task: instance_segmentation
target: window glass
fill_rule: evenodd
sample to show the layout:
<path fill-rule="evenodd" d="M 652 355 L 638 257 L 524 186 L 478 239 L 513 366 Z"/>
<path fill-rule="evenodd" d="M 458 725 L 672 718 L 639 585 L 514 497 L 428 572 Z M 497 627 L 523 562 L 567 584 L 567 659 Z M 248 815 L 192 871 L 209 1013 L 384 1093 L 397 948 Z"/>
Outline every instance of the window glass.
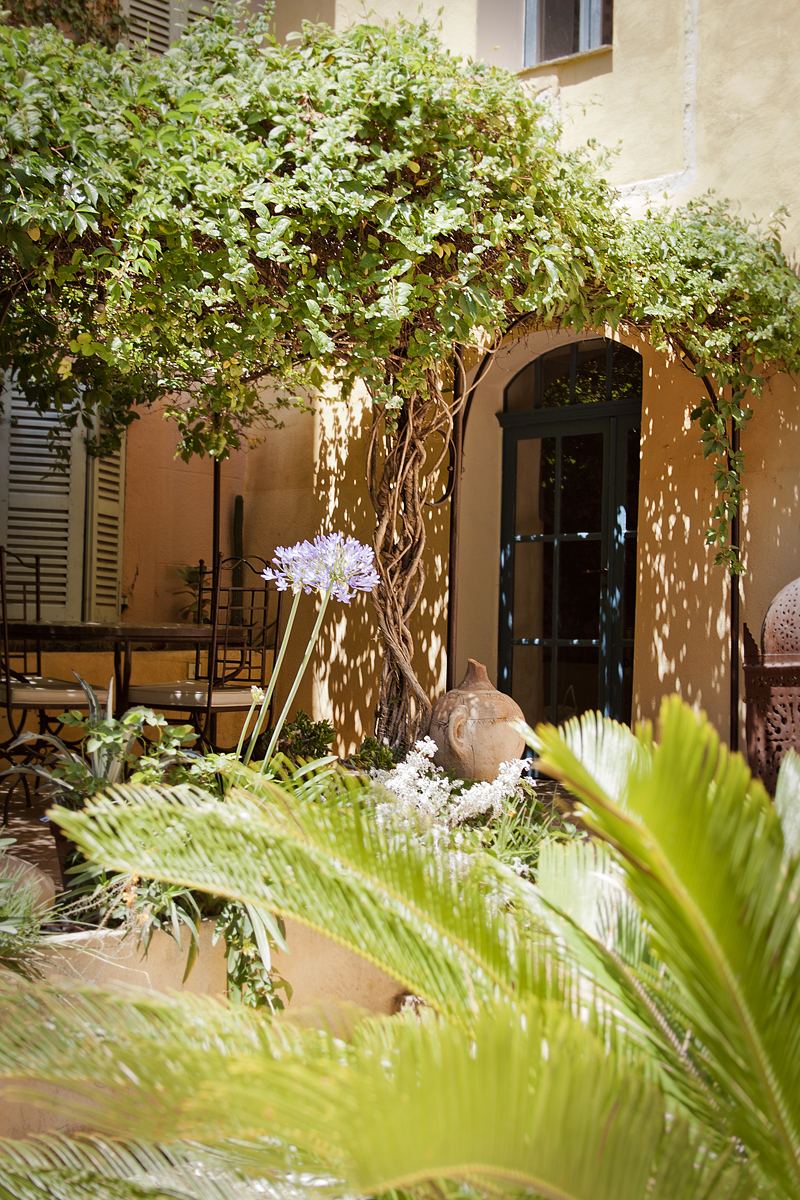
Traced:
<path fill-rule="evenodd" d="M 529 66 L 589 50 L 612 42 L 612 0 L 526 0 L 525 15 L 524 66 Z"/>
<path fill-rule="evenodd" d="M 507 386 L 505 394 L 505 410 L 509 412 L 532 410 L 535 406 L 535 398 L 534 394 L 536 370 L 536 361 L 531 361 Z"/>
<path fill-rule="evenodd" d="M 536 403 L 535 407 L 557 407 L 570 403 L 571 350 L 571 346 L 565 346 L 543 355 L 541 359 L 541 391 Z"/>
<path fill-rule="evenodd" d="M 561 407 L 569 405 L 636 399 L 641 397 L 643 377 L 642 357 L 635 351 L 604 338 L 596 338 L 568 344 L 547 352 L 525 366 L 505 388 L 505 412 L 518 412 Z"/>

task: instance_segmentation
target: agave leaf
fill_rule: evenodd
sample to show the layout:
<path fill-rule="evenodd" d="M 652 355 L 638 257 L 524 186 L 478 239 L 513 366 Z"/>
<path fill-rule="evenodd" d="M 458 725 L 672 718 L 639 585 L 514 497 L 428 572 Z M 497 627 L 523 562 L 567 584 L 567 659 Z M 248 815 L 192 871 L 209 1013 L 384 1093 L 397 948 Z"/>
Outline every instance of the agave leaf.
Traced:
<path fill-rule="evenodd" d="M 571 724 L 563 733 L 541 725 L 536 731 L 544 769 L 558 775 L 583 803 L 584 821 L 615 850 L 632 891 L 652 929 L 656 948 L 682 989 L 687 1019 L 704 1050 L 707 1070 L 715 1082 L 730 1126 L 787 1195 L 800 1198 L 800 957 L 797 952 L 797 931 L 800 918 L 800 861 L 784 859 L 784 839 L 779 817 L 760 783 L 753 781 L 741 756 L 729 754 L 708 722 L 675 697 L 662 704 L 658 745 L 651 744 L 647 733 L 634 740 L 631 734 L 625 776 L 614 763 L 626 741 L 616 725 L 593 716 Z"/>
<path fill-rule="evenodd" d="M 18 736 L 9 746 L 9 750 L 13 749 L 19 745 L 35 742 L 44 742 L 53 746 L 65 757 L 77 762 L 81 761 L 80 756 L 75 752 L 61 739 L 54 735 L 29 731 Z"/>
<path fill-rule="evenodd" d="M 75 792 L 75 786 L 63 780 L 54 778 L 49 768 L 30 765 L 19 765 L 7 769 L 0 773 L 0 778 L 12 775 L 29 775 L 41 778 L 57 787 L 59 791 Z"/>
<path fill-rule="evenodd" d="M 89 715 L 92 722 L 98 721 L 102 719 L 102 710 L 95 691 L 91 685 L 80 676 L 77 672 L 73 670 L 73 674 L 79 683 L 86 696 L 89 710 Z"/>

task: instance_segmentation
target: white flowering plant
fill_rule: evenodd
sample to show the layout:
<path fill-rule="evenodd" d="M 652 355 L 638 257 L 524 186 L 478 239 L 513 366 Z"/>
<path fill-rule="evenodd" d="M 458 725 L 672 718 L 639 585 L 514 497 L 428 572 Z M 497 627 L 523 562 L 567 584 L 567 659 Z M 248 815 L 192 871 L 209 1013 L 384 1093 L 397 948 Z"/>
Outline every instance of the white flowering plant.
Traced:
<path fill-rule="evenodd" d="M 501 764 L 497 777 L 493 782 L 462 780 L 436 766 L 433 761 L 437 748 L 430 736 L 417 741 L 405 760 L 389 770 L 370 771 L 375 816 L 379 825 L 387 827 L 397 823 L 418 826 L 424 835 L 431 836 L 436 849 L 462 855 L 480 849 L 494 855 L 521 875 L 534 876 L 540 844 L 547 837 L 576 837 L 578 831 L 559 813 L 552 785 L 537 786 L 528 773 L 530 762 L 514 760 Z"/>

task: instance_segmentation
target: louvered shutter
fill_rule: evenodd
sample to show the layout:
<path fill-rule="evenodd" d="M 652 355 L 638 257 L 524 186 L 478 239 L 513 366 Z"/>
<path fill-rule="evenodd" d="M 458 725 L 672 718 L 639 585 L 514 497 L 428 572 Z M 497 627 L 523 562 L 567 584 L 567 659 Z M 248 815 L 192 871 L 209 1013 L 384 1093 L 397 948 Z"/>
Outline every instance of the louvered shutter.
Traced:
<path fill-rule="evenodd" d="M 128 21 L 130 42 L 134 45 L 148 43 L 151 51 L 162 55 L 187 26 L 213 11 L 213 4 L 207 0 L 157 0 L 126 0 L 124 11 Z"/>
<path fill-rule="evenodd" d="M 0 427 L 0 538 L 10 551 L 27 558 L 40 557 L 42 585 L 42 616 L 47 619 L 81 619 L 82 611 L 86 456 L 80 430 L 59 430 L 58 414 L 39 415 L 23 397 L 6 388 L 3 393 L 3 415 Z M 70 449 L 69 457 L 62 469 L 48 434 L 51 429 L 57 430 L 57 444 Z M 9 570 L 9 588 L 12 600 L 15 595 L 13 562 Z"/>
<path fill-rule="evenodd" d="M 123 10 L 128 22 L 130 42 L 134 45 L 148 43 L 149 49 L 159 54 L 163 54 L 177 35 L 177 30 L 173 29 L 173 5 L 169 0 L 127 0 Z"/>
<path fill-rule="evenodd" d="M 84 619 L 94 621 L 117 621 L 121 612 L 121 587 L 124 511 L 125 471 L 125 443 L 124 438 L 120 450 L 103 459 L 91 458 L 87 462 L 84 606 Z"/>

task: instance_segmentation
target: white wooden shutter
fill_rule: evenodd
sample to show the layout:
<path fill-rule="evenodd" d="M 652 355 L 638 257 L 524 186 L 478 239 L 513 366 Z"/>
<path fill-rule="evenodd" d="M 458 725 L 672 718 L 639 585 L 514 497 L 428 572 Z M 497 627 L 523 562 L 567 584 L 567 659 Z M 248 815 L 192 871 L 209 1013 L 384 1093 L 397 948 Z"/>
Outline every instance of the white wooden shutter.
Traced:
<path fill-rule="evenodd" d="M 42 583 L 42 617 L 52 620 L 81 618 L 82 608 L 86 453 L 80 430 L 69 431 L 59 428 L 58 414 L 38 414 L 22 396 L 7 388 L 2 392 L 3 413 L 0 430 L 0 538 L 10 551 L 30 559 L 39 555 Z M 61 466 L 48 432 L 57 429 L 56 445 L 69 448 L 68 460 Z M 18 589 L 14 588 L 15 571 L 12 563 L 9 569 L 9 589 L 12 600 Z"/>
<path fill-rule="evenodd" d="M 128 22 L 130 42 L 133 48 L 138 44 L 147 43 L 152 52 L 163 54 L 177 35 L 173 28 L 173 6 L 169 0 L 127 0 L 122 10 Z"/>
<path fill-rule="evenodd" d="M 201 17 L 208 15 L 214 10 L 211 0 L 125 0 L 123 10 L 129 25 L 129 40 L 132 45 L 148 43 L 151 51 L 162 55 L 180 35 L 186 27 Z"/>
<path fill-rule="evenodd" d="M 125 442 L 124 437 L 120 450 L 104 459 L 90 458 L 87 463 L 86 490 L 84 619 L 94 621 L 116 621 L 120 618 L 124 514 L 125 470 Z"/>

